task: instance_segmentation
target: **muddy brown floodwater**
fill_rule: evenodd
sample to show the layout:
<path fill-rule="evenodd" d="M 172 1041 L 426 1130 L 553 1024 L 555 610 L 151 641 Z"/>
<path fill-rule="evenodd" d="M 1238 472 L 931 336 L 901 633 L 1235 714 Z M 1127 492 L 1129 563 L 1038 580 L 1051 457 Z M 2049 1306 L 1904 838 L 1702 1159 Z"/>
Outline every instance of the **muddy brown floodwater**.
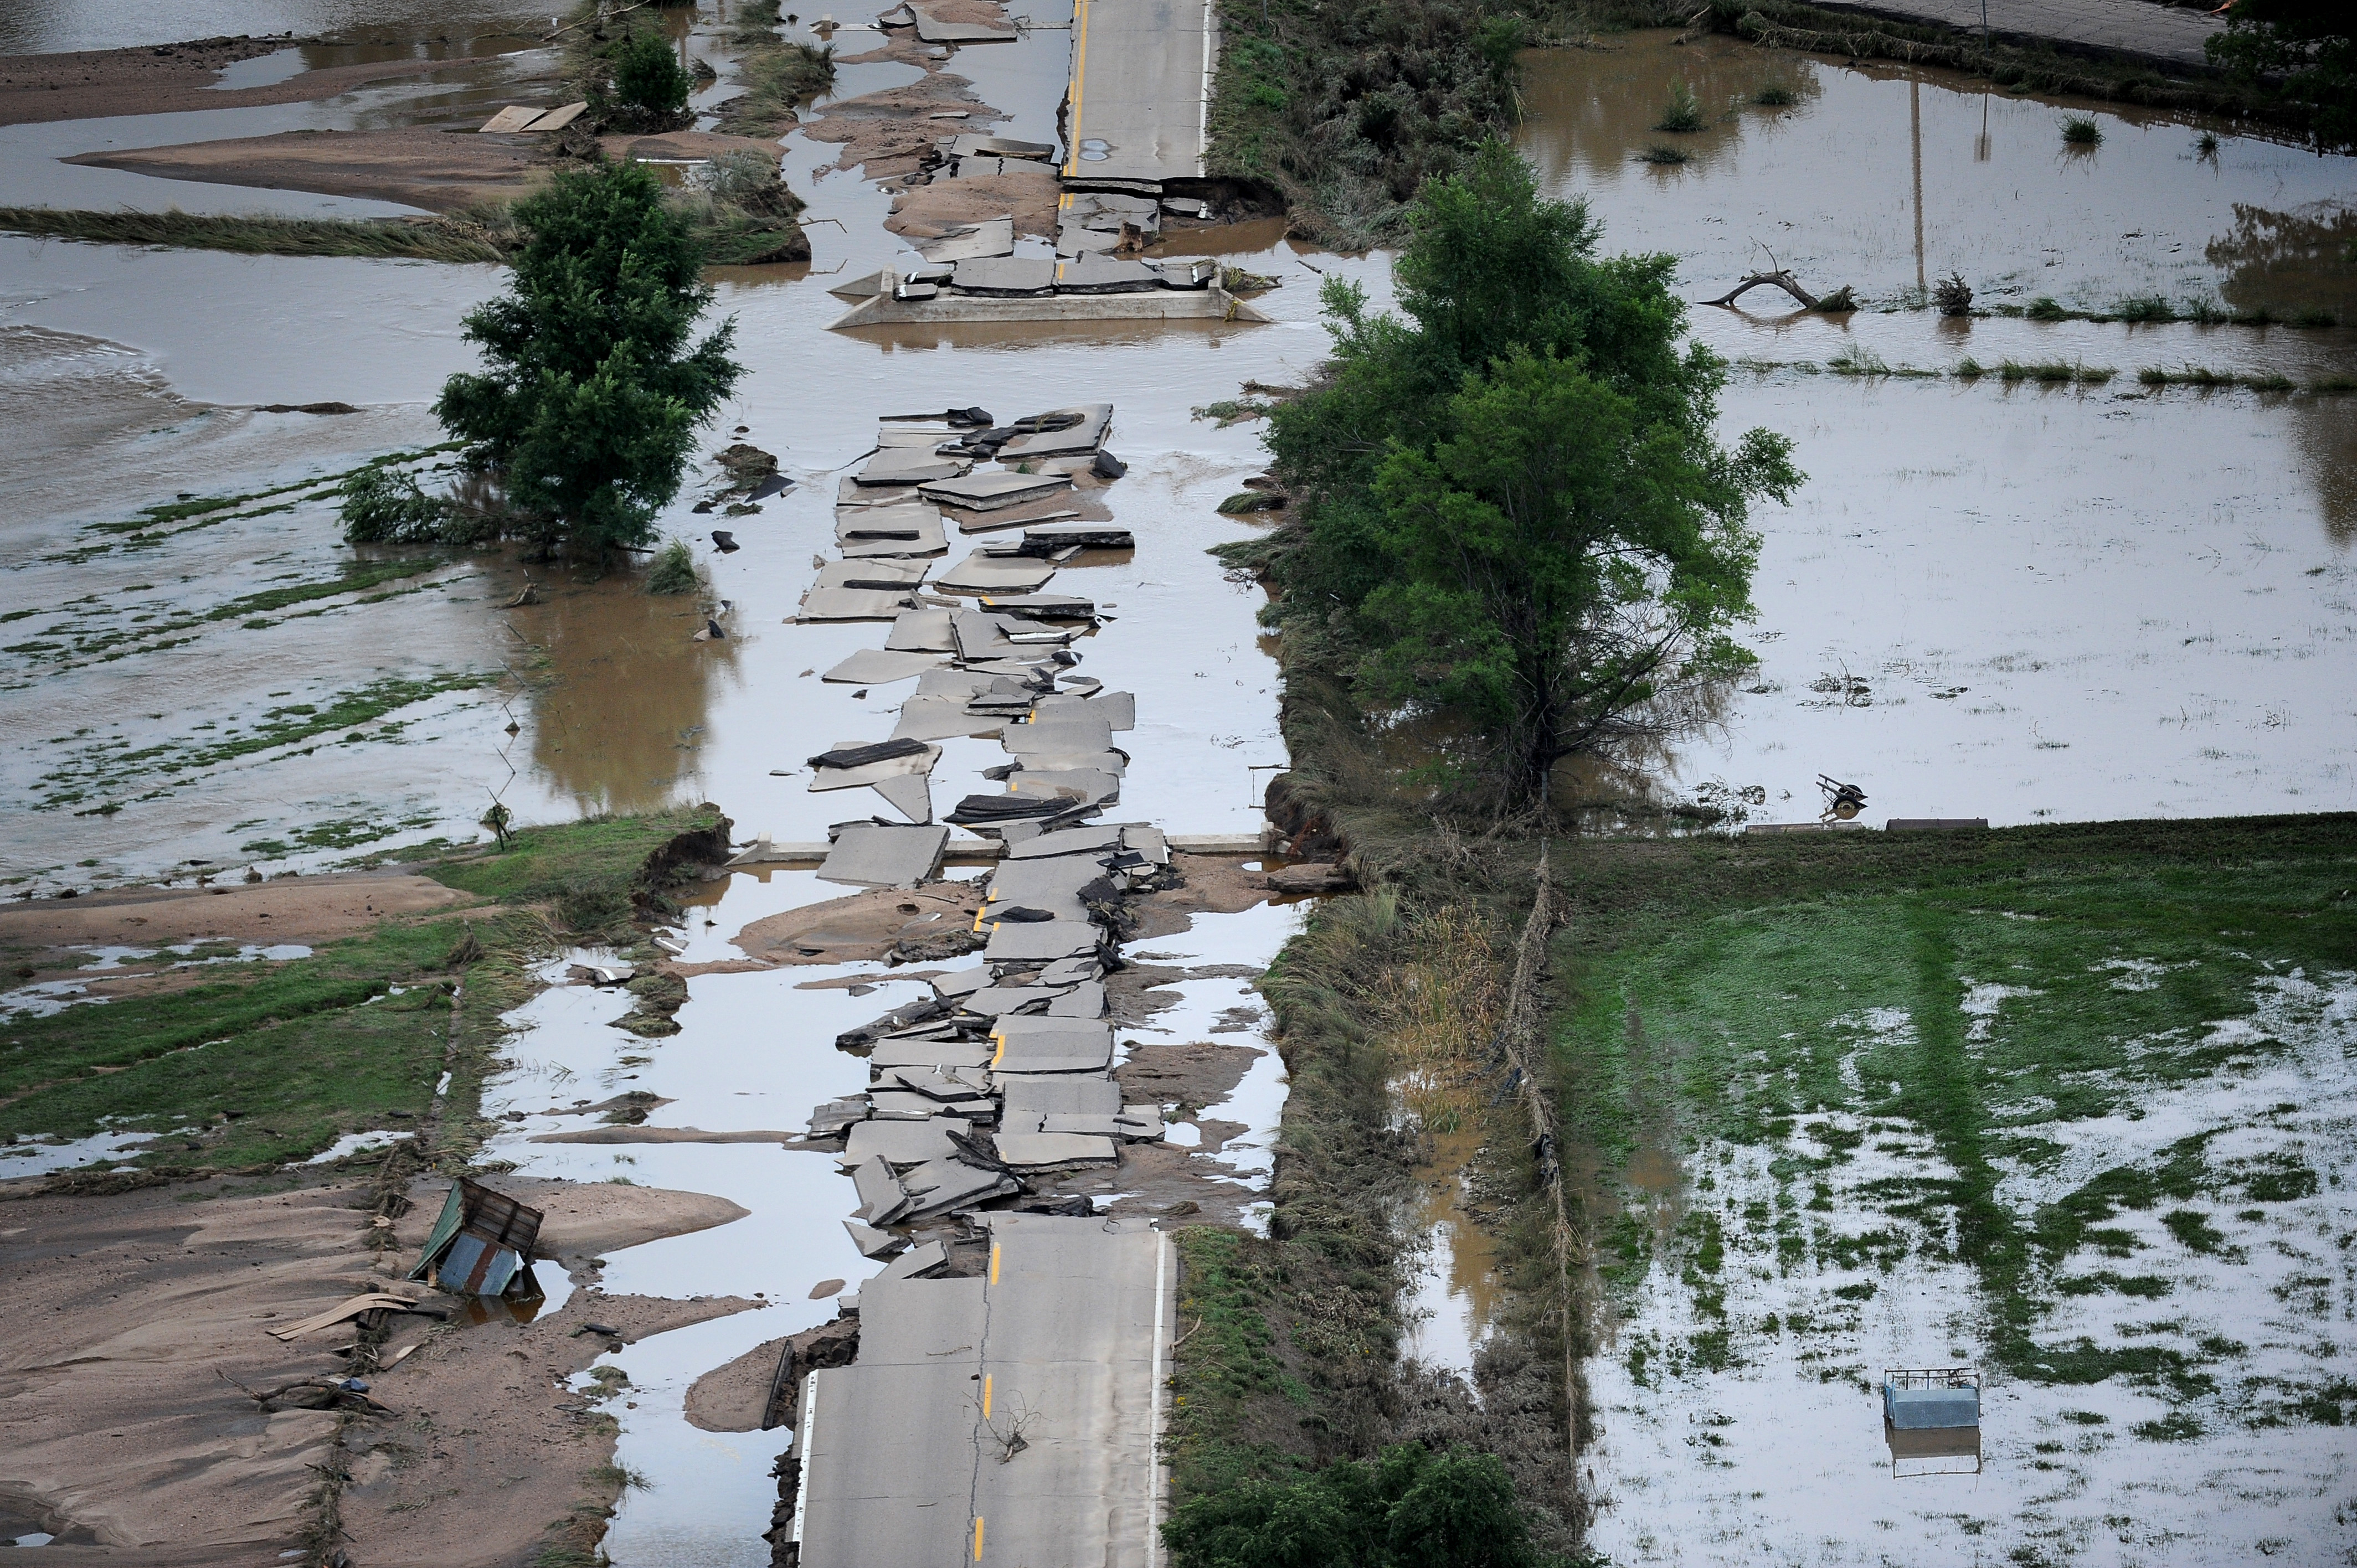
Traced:
<path fill-rule="evenodd" d="M 0 664 L 0 874 L 45 890 L 156 877 L 195 857 L 281 871 L 473 833 L 494 795 L 527 822 L 710 798 L 750 833 L 811 840 L 844 811 L 798 771 L 815 749 L 883 733 L 901 693 L 822 685 L 816 672 L 877 639 L 875 627 L 786 625 L 832 536 L 833 493 L 884 413 L 979 403 L 1002 416 L 1106 400 L 1128 476 L 1098 495 L 1138 546 L 1070 571 L 1116 622 L 1082 646 L 1089 674 L 1139 695 L 1122 812 L 1181 833 L 1252 830 L 1266 774 L 1286 763 L 1256 587 L 1227 581 L 1205 548 L 1254 532 L 1213 509 L 1262 465 L 1256 429 L 1192 417 L 1249 380 L 1294 381 L 1323 355 L 1311 267 L 1266 224 L 1176 243 L 1282 278 L 1262 327 L 934 328 L 833 335 L 831 286 L 901 256 L 887 195 L 841 162 L 822 102 L 780 145 L 787 178 L 810 202 L 815 263 L 719 276 L 748 374 L 710 435 L 772 451 L 795 488 L 734 519 L 691 510 L 717 476 L 700 467 L 662 521 L 694 548 L 708 590 L 682 601 L 511 558 L 347 549 L 322 478 L 438 436 L 425 405 L 468 357 L 457 320 L 501 285 L 497 270 L 0 242 L 0 542 L 10 573 Z M 2145 364 L 2316 378 L 2357 370 L 2350 331 L 1938 318 L 1919 310 L 1793 317 L 1758 301 L 1750 313 L 1696 310 L 1695 335 L 1734 360 L 1725 423 L 1788 432 L 1811 478 L 1790 509 L 1763 509 L 1759 676 L 1674 762 L 1673 785 L 1760 785 L 1770 818 L 1813 815 L 1816 771 L 1860 779 L 1882 812 L 2034 821 L 2357 805 L 2351 767 L 2357 400 L 2138 387 Z M 2222 128 L 2215 157 L 2196 155 L 2194 123 L 2093 110 L 2105 139 L 2090 157 L 2062 153 L 2057 103 L 1709 43 L 1680 50 L 1639 34 L 1602 49 L 1532 57 L 1523 138 L 1554 192 L 1587 196 L 1609 248 L 1674 252 L 1688 298 L 1717 295 L 1767 244 L 1806 279 L 1890 304 L 1953 266 L 1990 300 L 2104 305 L 2130 294 L 2348 306 L 2349 274 L 2314 237 L 2339 231 L 2354 166 Z M 489 1110 L 524 1113 L 496 1150 L 539 1176 L 642 1181 L 731 1198 L 747 1219 L 613 1255 L 608 1290 L 765 1296 L 779 1306 L 651 1337 L 623 1354 L 635 1390 L 618 1457 L 659 1483 L 628 1497 L 609 1547 L 619 1563 L 762 1563 L 777 1434 L 701 1432 L 683 1413 L 694 1380 L 826 1313 L 809 1286 L 872 1272 L 848 1249 L 832 1162 L 770 1144 L 536 1144 L 549 1103 L 635 1089 L 668 1100 L 651 1126 L 733 1133 L 788 1128 L 865 1071 L 827 1042 L 905 996 L 870 965 L 750 967 L 735 934 L 839 891 L 786 871 L 728 878 L 682 930 L 694 972 L 679 1035 L 658 1046 L 610 1027 L 625 1002 L 565 985 L 534 1002 Z M 455 118 L 517 88 L 522 58 L 304 103 L 13 127 L 0 134 L 0 194 L 207 210 L 389 210 L 388 206 L 59 164 L 95 150 Z M 1262 903 L 1135 944 L 1134 959 L 1183 975 L 1135 1031 L 1150 1046 L 1249 1049 L 1241 1081 L 1174 1131 L 1258 1209 L 1286 1087 L 1246 980 L 1298 926 L 1299 909 Z M 1467 1152 L 1444 1149 L 1432 1175 L 1424 1354 L 1461 1365 L 1487 1321 L 1490 1267 L 1453 1186 Z M 1017 137 L 1050 141 L 1070 47 L 1059 4 L 1019 43 L 960 49 L 944 62 Z M 178 16 L 193 31 L 296 30 L 363 43 L 380 29 L 518 26 L 496 5 L 278 4 Z M 59 0 L 11 12 L 0 48 L 96 48 L 142 41 L 148 20 Z M 2120 373 L 2063 389 L 1827 371 L 1868 354 L 1891 370 L 2061 359 Z M 1715 120 L 1677 168 L 1635 164 L 1672 75 L 1691 79 Z M 908 83 L 920 66 L 886 59 L 845 67 L 837 102 Z M 1387 257 L 1305 258 L 1388 299 Z M 999 760 L 995 747 L 950 740 L 945 778 Z M 1632 1519 L 1653 1428 L 1624 1438 Z M 1800 100 L 1772 111 L 1731 102 L 1771 80 Z M 709 55 L 719 19 L 705 9 L 688 47 Z M 689 641 L 706 612 L 728 635 Z"/>

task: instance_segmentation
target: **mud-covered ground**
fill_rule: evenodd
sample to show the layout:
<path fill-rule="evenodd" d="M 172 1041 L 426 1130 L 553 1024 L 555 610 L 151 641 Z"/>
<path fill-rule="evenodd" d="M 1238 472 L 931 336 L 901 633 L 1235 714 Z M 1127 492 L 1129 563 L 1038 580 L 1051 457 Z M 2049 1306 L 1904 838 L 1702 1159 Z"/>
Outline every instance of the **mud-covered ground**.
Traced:
<path fill-rule="evenodd" d="M 489 1564 L 525 1560 L 547 1545 L 545 1527 L 610 1501 L 613 1427 L 571 1396 L 563 1380 L 606 1351 L 608 1338 L 576 1332 L 587 1322 L 609 1326 L 623 1342 L 761 1305 L 750 1299 L 677 1301 L 604 1294 L 595 1281 L 603 1252 L 730 1222 L 744 1211 L 718 1197 L 638 1187 L 500 1183 L 546 1214 L 538 1274 L 549 1304 L 526 1324 L 503 1312 L 477 1322 L 467 1301 L 403 1282 L 448 1184 L 418 1182 L 408 1214 L 384 1236 L 370 1221 L 379 1195 L 366 1179 L 283 1177 L 159 1186 L 112 1196 L 21 1196 L 0 1205 L 0 1269 L 15 1321 L 0 1367 L 9 1395 L 0 1410 L 0 1447 L 9 1455 L 0 1498 L 0 1529 L 12 1538 L 42 1532 L 67 1560 L 196 1564 L 300 1549 L 318 1528 L 321 1472 L 349 1469 L 340 1524 L 361 1562 Z M 282 1342 L 268 1332 L 368 1293 L 407 1294 L 436 1315 L 398 1315 L 365 1381 L 388 1415 L 349 1423 L 335 1411 L 264 1406 L 254 1398 L 304 1379 L 347 1376 L 352 1323 Z M 457 1514 L 429 1503 L 479 1485 L 494 1474 L 504 1505 Z"/>

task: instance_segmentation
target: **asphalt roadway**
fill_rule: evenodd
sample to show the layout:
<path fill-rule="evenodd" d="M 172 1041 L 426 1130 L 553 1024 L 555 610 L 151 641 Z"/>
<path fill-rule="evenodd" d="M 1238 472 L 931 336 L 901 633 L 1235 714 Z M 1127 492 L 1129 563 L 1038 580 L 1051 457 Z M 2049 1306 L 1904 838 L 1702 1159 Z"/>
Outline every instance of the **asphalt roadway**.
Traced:
<path fill-rule="evenodd" d="M 1985 21 L 1995 38 L 2008 41 L 2043 41 L 2136 56 L 2179 68 L 2206 68 L 2205 40 L 2222 30 L 2223 23 L 2207 12 L 2171 7 L 2144 0 L 1821 0 L 1824 8 L 1856 12 L 1910 22 L 1938 22 L 1969 33 L 1977 33 Z"/>
<path fill-rule="evenodd" d="M 1078 0 L 1074 23 L 1067 158 L 1060 171 L 1066 183 L 1157 187 L 1168 180 L 1200 178 L 1205 172 L 1208 101 L 1217 50 L 1216 19 L 1209 0 Z"/>
<path fill-rule="evenodd" d="M 861 1339 L 855 1365 L 809 1374 L 794 1444 L 803 1462 L 793 1532 L 804 1568 L 951 1568 L 953 1564 L 1002 1563 L 1028 1568 L 1156 1568 L 1163 1487 L 1158 1454 L 1177 1270 L 1168 1240 L 1146 1221 L 993 1213 L 991 1264 L 983 1277 L 870 1282 L 860 1293 Z"/>

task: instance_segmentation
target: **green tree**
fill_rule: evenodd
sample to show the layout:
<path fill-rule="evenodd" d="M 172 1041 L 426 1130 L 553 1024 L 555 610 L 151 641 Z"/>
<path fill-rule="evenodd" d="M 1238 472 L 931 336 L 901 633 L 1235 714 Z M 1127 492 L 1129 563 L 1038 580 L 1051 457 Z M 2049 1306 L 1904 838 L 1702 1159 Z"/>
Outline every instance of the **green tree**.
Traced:
<path fill-rule="evenodd" d="M 1458 1451 L 1437 1455 L 1417 1445 L 1388 1448 L 1372 1461 L 1340 1460 L 1290 1483 L 1253 1481 L 1191 1498 L 1176 1510 L 1164 1533 L 1178 1568 L 1534 1568 L 1538 1562 L 1503 1466 L 1495 1456 Z"/>
<path fill-rule="evenodd" d="M 1624 751 L 1631 742 L 1677 727 L 1707 686 L 1753 661 L 1727 633 L 1753 612 L 1748 590 L 1760 541 L 1745 525 L 1748 500 L 1762 494 L 1783 499 L 1797 481 L 1783 438 L 1755 430 L 1730 454 L 1713 439 L 1709 405 L 1691 403 L 1664 419 L 1587 372 L 1583 358 L 1517 354 L 1468 381 L 1448 405 L 1449 435 L 1427 450 L 1396 447 L 1376 478 L 1388 577 L 1361 607 L 1372 645 L 1360 669 L 1361 688 L 1387 704 L 1435 708 L 1467 723 L 1480 736 L 1510 805 L 1537 799 L 1555 762 L 1574 754 Z"/>
<path fill-rule="evenodd" d="M 714 294 L 700 279 L 701 252 L 681 221 L 664 209 L 660 184 L 640 165 L 616 162 L 563 174 L 513 209 L 528 238 L 516 258 L 511 290 L 468 315 L 465 336 L 481 348 L 488 369 L 450 377 L 436 406 L 436 415 L 479 463 L 502 471 L 508 501 L 544 536 L 591 553 L 647 542 L 659 510 L 675 495 L 696 435 L 743 371 L 729 357 L 736 325 L 732 317 L 690 347 L 691 332 Z"/>
<path fill-rule="evenodd" d="M 1464 176 L 1426 182 L 1395 273 L 1404 317 L 1369 312 L 1362 292 L 1338 281 L 1323 295 L 1336 351 L 1322 385 L 1275 412 L 1267 438 L 1282 478 L 1305 495 L 1297 524 L 1268 558 L 1276 618 L 1382 709 L 1444 714 L 1462 725 L 1466 768 L 1510 808 L 1530 802 L 1564 756 L 1625 747 L 1748 660 L 1727 634 L 1752 613 L 1748 587 L 1759 544 L 1746 522 L 1752 499 L 1786 497 L 1799 481 L 1783 438 L 1756 430 L 1725 451 L 1713 435 L 1723 364 L 1699 344 L 1679 349 L 1684 321 L 1667 256 L 1596 256 L 1597 229 L 1581 204 L 1543 199 L 1527 162 L 1493 144 Z"/>
<path fill-rule="evenodd" d="M 675 121 L 684 111 L 694 83 L 688 72 L 677 62 L 668 39 L 659 31 L 635 32 L 622 42 L 613 55 L 612 76 L 614 96 L 621 105 L 659 122 Z"/>
<path fill-rule="evenodd" d="M 2248 83 L 2268 82 L 2286 99 L 2310 106 L 2314 113 L 2313 127 L 2320 143 L 2341 147 L 2357 142 L 2357 16 L 2346 0 L 2232 0 L 2225 30 L 2206 39 L 2205 49 L 2212 62 Z"/>

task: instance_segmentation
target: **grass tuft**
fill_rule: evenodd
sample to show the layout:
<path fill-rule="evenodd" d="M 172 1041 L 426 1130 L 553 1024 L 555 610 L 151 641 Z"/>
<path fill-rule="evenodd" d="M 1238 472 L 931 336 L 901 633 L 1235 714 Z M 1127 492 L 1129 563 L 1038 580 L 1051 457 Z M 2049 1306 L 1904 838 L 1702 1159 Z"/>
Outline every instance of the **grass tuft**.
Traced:
<path fill-rule="evenodd" d="M 651 562 L 645 579 L 645 591 L 651 595 L 664 596 L 684 595 L 696 591 L 701 582 L 693 553 L 683 540 L 674 537 L 667 542 Z"/>
<path fill-rule="evenodd" d="M 2111 381 L 2117 372 L 2112 368 L 2089 366 L 2081 361 L 2057 360 L 2018 361 L 2009 358 L 2000 362 L 1996 374 L 2006 382 L 2029 381 L 2050 385 L 2066 384 L 2100 385 Z"/>
<path fill-rule="evenodd" d="M 1676 134 L 1696 134 L 1705 128 L 1706 122 L 1699 101 L 1690 85 L 1682 81 L 1672 85 L 1660 117 L 1652 127 L 1657 131 Z"/>
<path fill-rule="evenodd" d="M 1652 144 L 1637 155 L 1637 161 L 1652 165 L 1675 166 L 1689 162 L 1689 156 L 1680 148 L 1663 144 Z"/>
<path fill-rule="evenodd" d="M 2095 120 L 2088 115 L 2070 115 L 2061 123 L 2061 135 L 2066 145 L 2074 149 L 2088 150 L 2100 145 L 2104 138 Z"/>

